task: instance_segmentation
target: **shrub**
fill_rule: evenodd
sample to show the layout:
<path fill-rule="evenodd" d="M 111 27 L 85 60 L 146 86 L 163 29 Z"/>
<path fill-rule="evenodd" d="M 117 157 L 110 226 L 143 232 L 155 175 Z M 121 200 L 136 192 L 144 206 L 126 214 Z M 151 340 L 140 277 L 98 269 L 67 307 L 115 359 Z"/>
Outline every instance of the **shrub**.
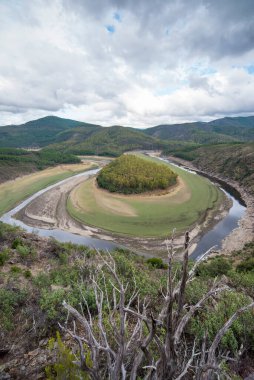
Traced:
<path fill-rule="evenodd" d="M 19 244 L 18 244 L 16 248 L 17 251 L 21 257 L 22 258 L 27 258 L 29 256 L 30 252 L 30 248 L 26 246 Z"/>
<path fill-rule="evenodd" d="M 23 273 L 24 277 L 28 279 L 32 277 L 32 275 L 31 271 L 27 269 L 27 271 L 26 269 Z"/>
<path fill-rule="evenodd" d="M 22 270 L 20 267 L 14 265 L 14 267 L 13 265 L 10 269 L 10 272 L 14 274 L 19 274 L 23 271 Z"/>
<path fill-rule="evenodd" d="M 194 317 L 192 319 L 189 327 L 191 332 L 196 338 L 198 340 L 202 341 L 205 331 L 207 334 L 208 342 L 212 341 L 214 337 L 225 322 L 237 310 L 241 307 L 249 303 L 250 301 L 249 297 L 240 293 L 234 292 L 225 292 L 218 301 L 215 311 L 213 306 L 206 305 L 205 307 L 201 308 L 198 314 Z M 241 344 L 252 346 L 254 337 L 253 334 L 253 312 L 249 310 L 237 319 L 223 337 L 221 342 L 223 347 L 235 353 L 240 348 Z"/>
<path fill-rule="evenodd" d="M 49 275 L 51 285 L 52 284 L 67 286 L 76 283 L 78 283 L 80 278 L 78 268 L 65 266 L 66 267 L 60 267 L 55 269 L 51 271 Z"/>
<path fill-rule="evenodd" d="M 44 273 L 39 273 L 33 280 L 34 284 L 39 288 L 42 289 L 44 289 L 50 286 L 51 282 L 51 281 L 48 274 Z"/>
<path fill-rule="evenodd" d="M 66 290 L 62 289 L 58 289 L 54 291 L 50 291 L 46 289 L 42 289 L 42 295 L 40 299 L 40 305 L 41 309 L 45 311 L 47 315 L 50 320 L 55 320 L 56 318 L 60 318 L 61 311 L 62 307 L 62 303 L 65 297 Z"/>
<path fill-rule="evenodd" d="M 60 264 L 65 265 L 68 263 L 68 254 L 63 252 L 64 253 L 60 253 L 59 256 L 59 258 Z"/>
<path fill-rule="evenodd" d="M 45 371 L 47 380 L 61 379 L 84 380 L 89 380 L 90 376 L 85 373 L 74 363 L 76 360 L 76 356 L 72 352 L 63 342 L 58 331 L 56 334 L 56 339 L 52 337 L 49 341 L 49 350 L 52 352 L 56 344 L 57 356 L 56 363 L 52 365 L 45 368 Z M 86 365 L 91 367 L 91 360 L 90 355 L 86 355 Z"/>
<path fill-rule="evenodd" d="M 22 239 L 18 237 L 16 237 L 13 241 L 11 247 L 11 248 L 16 249 L 17 247 L 18 246 L 23 244 Z"/>
<path fill-rule="evenodd" d="M 17 244 L 16 250 L 19 254 L 22 259 L 28 259 L 26 258 L 33 259 L 34 259 L 36 255 L 36 251 L 31 247 L 28 246 L 24 244 L 19 244 L 18 246 Z"/>
<path fill-rule="evenodd" d="M 16 226 L 12 226 L 4 223 L 0 221 L 0 239 L 5 240 L 3 239 L 8 239 L 9 237 L 13 237 L 13 234 L 15 237 L 15 235 L 19 230 L 20 232 L 20 228 Z"/>
<path fill-rule="evenodd" d="M 167 265 L 165 264 L 161 258 L 157 258 L 153 257 L 155 258 L 151 258 L 146 261 L 148 264 L 155 268 L 160 269 L 167 269 Z"/>
<path fill-rule="evenodd" d="M 254 258 L 252 257 L 253 258 L 248 258 L 248 259 L 242 262 L 238 265 L 237 264 L 236 270 L 239 272 L 243 272 L 254 271 Z"/>
<path fill-rule="evenodd" d="M 1 309 L 0 318 L 0 324 L 4 330 L 11 330 L 13 326 L 12 319 L 14 312 L 16 307 L 24 301 L 26 294 L 24 291 L 18 290 L 12 290 L 0 289 L 0 311 Z"/>
<path fill-rule="evenodd" d="M 3 266 L 5 263 L 9 258 L 9 249 L 5 248 L 1 253 L 0 251 L 0 266 Z"/>
<path fill-rule="evenodd" d="M 218 276 L 225 275 L 232 269 L 232 265 L 229 260 L 226 259 L 222 257 L 218 257 L 211 259 L 208 261 L 200 264 L 197 270 L 196 274 L 197 276 L 208 277 L 214 277 Z"/>

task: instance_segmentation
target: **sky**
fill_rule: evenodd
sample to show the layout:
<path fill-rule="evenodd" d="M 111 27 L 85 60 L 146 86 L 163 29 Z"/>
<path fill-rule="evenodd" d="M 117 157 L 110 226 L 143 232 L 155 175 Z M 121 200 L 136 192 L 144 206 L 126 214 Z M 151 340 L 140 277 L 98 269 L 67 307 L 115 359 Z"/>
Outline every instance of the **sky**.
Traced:
<path fill-rule="evenodd" d="M 142 128 L 162 124 L 201 120 L 206 121 L 225 116 L 254 115 L 254 0 L 23 0 L 0 0 L 0 125 L 17 124 L 48 115 L 52 115 L 104 125 L 122 125 Z"/>

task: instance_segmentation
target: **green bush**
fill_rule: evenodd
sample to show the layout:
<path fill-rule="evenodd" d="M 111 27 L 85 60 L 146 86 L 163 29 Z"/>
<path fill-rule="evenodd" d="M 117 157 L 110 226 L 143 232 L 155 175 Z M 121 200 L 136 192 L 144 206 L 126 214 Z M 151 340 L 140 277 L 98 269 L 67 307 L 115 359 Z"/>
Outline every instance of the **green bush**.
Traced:
<path fill-rule="evenodd" d="M 1 288 L 0 289 L 0 311 L 1 309 L 0 318 L 0 326 L 5 330 L 11 330 L 13 326 L 13 317 L 16 306 L 17 307 L 24 301 L 26 294 L 24 291 L 18 290 L 8 290 Z"/>
<path fill-rule="evenodd" d="M 0 266 L 3 266 L 5 263 L 9 258 L 9 252 L 10 252 L 8 248 L 6 248 L 1 252 L 0 253 Z"/>
<path fill-rule="evenodd" d="M 60 318 L 60 317 L 62 313 L 62 303 L 66 297 L 66 295 L 65 297 L 66 291 L 63 289 L 58 289 L 53 291 L 46 289 L 42 289 L 40 301 L 40 306 L 42 310 L 46 312 L 48 317 L 50 320 L 54 320 L 58 319 L 62 320 L 64 318 Z"/>
<path fill-rule="evenodd" d="M 17 252 L 18 252 L 22 259 L 23 258 L 27 258 L 29 256 L 30 252 L 30 248 L 26 246 L 18 244 L 16 247 Z"/>
<path fill-rule="evenodd" d="M 161 258 L 157 258 L 153 257 L 155 258 L 151 258 L 146 261 L 148 264 L 155 268 L 160 269 L 167 269 L 168 266 L 165 264 Z"/>
<path fill-rule="evenodd" d="M 63 252 L 64 253 L 60 253 L 59 256 L 59 260 L 62 265 L 66 265 L 68 262 L 68 254 Z"/>
<path fill-rule="evenodd" d="M 52 284 L 66 286 L 74 284 L 79 282 L 80 278 L 80 273 L 79 269 L 75 267 L 76 266 L 70 268 L 69 266 L 62 266 L 60 267 L 55 269 L 51 271 L 49 275 L 51 285 Z"/>
<path fill-rule="evenodd" d="M 10 268 L 10 272 L 13 274 L 20 274 L 22 271 L 23 270 L 19 267 L 14 265 L 15 266 L 13 266 Z"/>
<path fill-rule="evenodd" d="M 18 237 L 16 237 L 13 241 L 11 247 L 11 248 L 16 249 L 17 247 L 18 246 L 23 244 L 22 239 Z"/>
<path fill-rule="evenodd" d="M 16 248 L 16 250 L 19 254 L 22 259 L 34 259 L 36 255 L 36 253 L 35 249 L 24 244 L 18 244 Z"/>
<path fill-rule="evenodd" d="M 32 274 L 30 270 L 29 271 L 28 269 L 23 272 L 24 277 L 28 279 L 31 278 L 32 278 Z"/>
<path fill-rule="evenodd" d="M 229 260 L 222 257 L 215 257 L 217 258 L 213 258 L 206 262 L 200 264 L 197 269 L 196 274 L 197 276 L 206 277 L 214 277 L 218 276 L 225 275 L 232 269 L 232 265 Z"/>
<path fill-rule="evenodd" d="M 208 341 L 211 343 L 216 334 L 229 318 L 240 308 L 250 303 L 249 297 L 240 293 L 234 292 L 226 292 L 222 294 L 215 308 L 208 304 L 204 307 L 200 309 L 199 313 L 192 318 L 190 325 L 190 331 L 198 340 L 202 341 L 205 332 L 207 333 Z M 245 346 L 253 346 L 254 342 L 253 323 L 253 312 L 250 310 L 246 312 L 235 321 L 227 332 L 223 337 L 221 342 L 224 349 L 228 349 L 232 352 L 236 352 L 240 347 L 242 343 Z"/>
<path fill-rule="evenodd" d="M 45 273 L 39 273 L 33 280 L 34 284 L 40 289 L 44 289 L 50 286 L 51 285 L 51 281 L 49 275 Z"/>
<path fill-rule="evenodd" d="M 5 240 L 6 238 L 7 240 L 9 236 L 11 237 L 20 230 L 19 227 L 15 226 L 12 226 L 4 223 L 0 221 L 0 239 Z"/>
<path fill-rule="evenodd" d="M 254 271 L 254 258 L 252 257 L 251 257 L 237 265 L 236 270 L 239 272 L 245 272 Z"/>
<path fill-rule="evenodd" d="M 56 363 L 52 365 L 45 368 L 46 378 L 48 380 L 59 380 L 63 379 L 82 380 L 89 380 L 90 376 L 85 373 L 76 365 L 74 363 L 76 360 L 76 356 L 72 352 L 63 342 L 58 331 L 56 334 L 56 339 L 52 337 L 49 341 L 49 350 L 52 351 L 57 343 L 56 351 L 57 349 L 57 358 Z M 89 354 L 86 354 L 86 365 L 92 367 L 91 359 Z"/>

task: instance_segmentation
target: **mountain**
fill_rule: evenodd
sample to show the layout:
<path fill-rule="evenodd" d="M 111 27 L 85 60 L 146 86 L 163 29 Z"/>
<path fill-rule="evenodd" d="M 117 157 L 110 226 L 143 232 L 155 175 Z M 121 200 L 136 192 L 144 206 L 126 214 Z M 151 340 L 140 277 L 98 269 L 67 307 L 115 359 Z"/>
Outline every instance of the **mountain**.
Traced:
<path fill-rule="evenodd" d="M 153 149 L 165 146 L 154 138 L 147 135 L 139 130 L 120 126 L 104 127 L 97 125 L 51 116 L 49 116 L 20 125 L 13 125 L 0 127 L 0 147 L 22 148 L 37 147 L 48 147 L 65 153 L 84 154 L 91 154 L 110 155 L 117 156 L 127 150 L 142 149 Z"/>
<path fill-rule="evenodd" d="M 163 142 L 147 135 L 142 131 L 131 128 L 119 126 L 112 126 L 112 127 L 93 129 L 91 130 L 78 127 L 72 130 L 72 135 L 69 140 L 50 146 L 50 148 L 74 154 L 93 154 L 117 156 L 128 150 L 147 149 L 160 149 L 164 147 Z"/>
<path fill-rule="evenodd" d="M 19 147 L 17 148 L 26 147 L 43 147 L 48 145 L 57 141 L 62 141 L 69 138 L 71 135 L 71 131 L 68 135 L 67 131 L 72 129 L 76 127 L 81 127 L 85 128 L 87 127 L 92 128 L 92 127 L 96 128 L 97 126 L 76 121 L 57 117 L 53 116 L 48 116 L 37 120 L 31 121 L 21 125 L 16 125 L 4 126 L 0 127 L 0 147 Z"/>
<path fill-rule="evenodd" d="M 48 147 L 64 152 L 79 154 L 119 155 L 127 150 L 142 149 L 163 149 L 167 147 L 187 144 L 208 144 L 229 143 L 249 141 L 254 141 L 254 117 L 228 117 L 205 123 L 199 122 L 176 124 L 159 125 L 142 131 L 138 129 L 120 126 L 104 127 L 97 125 L 51 116 L 49 116 L 20 125 L 0 126 L 0 148 L 5 147 L 19 148 L 38 147 Z"/>
<path fill-rule="evenodd" d="M 198 122 L 178 124 L 173 124 L 159 125 L 145 130 L 144 132 L 150 136 L 165 140 L 189 141 L 194 143 L 205 144 L 211 144 L 241 141 L 254 141 L 254 116 L 250 116 L 248 117 L 228 117 L 208 122 Z"/>

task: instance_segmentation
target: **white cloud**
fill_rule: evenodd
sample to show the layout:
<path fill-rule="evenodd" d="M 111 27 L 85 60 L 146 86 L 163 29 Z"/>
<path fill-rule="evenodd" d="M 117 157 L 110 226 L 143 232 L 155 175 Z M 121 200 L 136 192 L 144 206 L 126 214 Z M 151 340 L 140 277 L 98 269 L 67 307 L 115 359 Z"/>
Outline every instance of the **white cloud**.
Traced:
<path fill-rule="evenodd" d="M 254 101 L 251 92 L 254 77 L 243 68 L 254 63 L 253 38 L 254 34 L 253 1 L 246 0 L 239 7 L 239 1 L 221 1 L 182 0 L 137 2 L 133 0 L 111 0 L 87 2 L 75 0 L 40 0 L 20 2 L 1 0 L 0 8 L 0 124 L 19 123 L 34 118 L 52 114 L 105 125 L 120 124 L 140 127 L 166 123 L 206 119 L 229 114 L 243 114 L 254 111 Z M 114 25 L 115 33 L 109 33 L 104 25 Z M 120 21 L 114 16 L 118 13 Z"/>

